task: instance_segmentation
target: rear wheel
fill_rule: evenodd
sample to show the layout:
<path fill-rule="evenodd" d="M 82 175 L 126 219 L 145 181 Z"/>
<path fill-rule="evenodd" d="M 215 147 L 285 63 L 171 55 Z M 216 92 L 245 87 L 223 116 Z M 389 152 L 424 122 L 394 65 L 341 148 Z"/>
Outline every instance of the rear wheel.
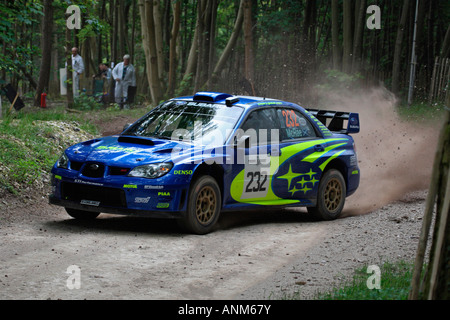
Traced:
<path fill-rule="evenodd" d="M 194 182 L 189 192 L 187 211 L 184 217 L 179 222 L 183 228 L 187 229 L 190 232 L 197 234 L 205 234 L 212 231 L 219 217 L 221 208 L 221 196 L 220 189 L 215 179 L 209 176 L 202 176 Z"/>
<path fill-rule="evenodd" d="M 332 169 L 325 172 L 320 182 L 319 187 L 316 207 L 308 207 L 308 212 L 320 220 L 331 220 L 336 219 L 340 216 L 345 203 L 346 189 L 345 181 L 341 173 L 338 170 Z"/>
<path fill-rule="evenodd" d="M 96 218 L 97 218 L 100 213 L 98 212 L 92 212 L 74 209 L 69 208 L 65 208 L 66 212 L 72 217 L 76 219 L 85 220 L 92 220 Z"/>

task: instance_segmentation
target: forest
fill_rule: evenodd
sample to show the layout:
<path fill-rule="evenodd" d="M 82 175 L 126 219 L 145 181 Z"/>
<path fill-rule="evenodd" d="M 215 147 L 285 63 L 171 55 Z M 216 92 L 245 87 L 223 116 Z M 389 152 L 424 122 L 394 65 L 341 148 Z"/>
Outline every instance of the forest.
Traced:
<path fill-rule="evenodd" d="M 320 89 L 329 86 L 348 88 L 367 88 L 373 86 L 384 86 L 403 100 L 425 101 L 430 103 L 444 100 L 450 67 L 450 2 L 445 0 L 249 0 L 80 0 L 26 0 L 14 1 L 0 0 L 0 83 L 11 83 L 21 95 L 33 99 L 38 106 L 41 93 L 45 91 L 51 99 L 61 99 L 59 72 L 71 58 L 71 47 L 78 47 L 86 68 L 80 79 L 87 93 L 92 86 L 92 76 L 98 72 L 99 63 L 116 64 L 122 61 L 123 55 L 129 54 L 136 70 L 137 94 L 145 102 L 155 105 L 165 99 L 204 90 L 270 97 L 289 100 L 306 105 L 316 105 Z M 78 25 L 70 28 L 69 20 L 79 18 Z M 68 91 L 67 99 L 74 99 Z"/>

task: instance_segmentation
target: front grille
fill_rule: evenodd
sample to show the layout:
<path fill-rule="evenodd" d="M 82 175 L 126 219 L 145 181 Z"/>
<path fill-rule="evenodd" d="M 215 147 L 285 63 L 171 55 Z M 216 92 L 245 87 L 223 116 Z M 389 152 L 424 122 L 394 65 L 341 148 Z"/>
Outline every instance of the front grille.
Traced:
<path fill-rule="evenodd" d="M 82 171 L 82 175 L 93 178 L 99 178 L 103 177 L 105 169 L 105 167 L 103 164 L 93 163 L 86 163 Z"/>
<path fill-rule="evenodd" d="M 82 162 L 71 161 L 70 164 L 70 168 L 73 170 L 79 171 L 81 168 L 83 164 Z"/>
<path fill-rule="evenodd" d="M 74 183 L 62 182 L 61 189 L 62 199 L 67 200 L 80 202 L 82 200 L 99 201 L 101 206 L 121 207 L 126 208 L 127 206 L 126 202 L 126 198 L 124 190 L 112 188 L 78 184 Z"/>

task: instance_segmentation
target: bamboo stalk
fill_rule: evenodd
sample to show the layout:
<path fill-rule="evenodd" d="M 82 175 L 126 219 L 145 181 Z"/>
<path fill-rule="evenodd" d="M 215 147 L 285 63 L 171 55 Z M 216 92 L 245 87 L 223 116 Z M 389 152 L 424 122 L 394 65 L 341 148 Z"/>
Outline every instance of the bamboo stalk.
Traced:
<path fill-rule="evenodd" d="M 434 95 L 434 90 L 436 79 L 437 70 L 439 65 L 439 57 L 436 57 L 432 75 L 430 90 L 429 99 L 429 101 L 430 105 L 433 101 Z"/>
<path fill-rule="evenodd" d="M 409 300 L 417 300 L 419 295 L 419 288 L 421 275 L 424 259 L 433 214 L 433 210 L 435 203 L 438 190 L 438 182 L 440 171 L 440 164 L 443 152 L 444 143 L 446 136 L 446 127 L 449 122 L 450 112 L 446 112 L 446 119 L 445 124 L 440 134 L 434 161 L 430 186 L 427 197 L 425 209 L 416 257 L 414 265 L 414 270 L 411 285 L 411 290 L 409 296 Z"/>
<path fill-rule="evenodd" d="M 447 183 L 446 190 L 444 198 L 444 203 L 441 214 L 440 218 L 440 222 L 438 227 L 438 231 L 435 248 L 434 257 L 430 279 L 430 289 L 428 295 L 428 299 L 431 300 L 435 298 L 438 272 L 440 261 L 442 255 L 440 254 L 443 249 L 442 246 L 443 246 L 446 227 L 447 223 L 448 215 L 450 204 L 450 173 L 447 178 Z"/>

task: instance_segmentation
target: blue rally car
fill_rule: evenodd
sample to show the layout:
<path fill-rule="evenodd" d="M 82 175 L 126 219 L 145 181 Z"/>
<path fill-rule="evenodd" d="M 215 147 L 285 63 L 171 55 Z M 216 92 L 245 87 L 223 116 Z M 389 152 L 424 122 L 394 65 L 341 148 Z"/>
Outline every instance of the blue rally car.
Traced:
<path fill-rule="evenodd" d="M 303 206 L 315 217 L 326 221 L 340 217 L 346 197 L 354 193 L 360 182 L 360 173 L 353 139 L 349 134 L 359 132 L 359 117 L 357 113 L 338 112 L 323 110 L 307 110 L 293 103 L 271 99 L 241 96 L 212 92 L 199 92 L 193 96 L 177 98 L 166 101 L 126 128 L 121 134 L 83 142 L 70 147 L 63 153 L 52 169 L 52 193 L 49 199 L 51 204 L 63 206 L 71 217 L 82 219 L 94 219 L 101 213 L 123 214 L 156 217 L 176 218 L 185 229 L 196 234 L 205 234 L 213 230 L 221 211 L 280 206 Z"/>

